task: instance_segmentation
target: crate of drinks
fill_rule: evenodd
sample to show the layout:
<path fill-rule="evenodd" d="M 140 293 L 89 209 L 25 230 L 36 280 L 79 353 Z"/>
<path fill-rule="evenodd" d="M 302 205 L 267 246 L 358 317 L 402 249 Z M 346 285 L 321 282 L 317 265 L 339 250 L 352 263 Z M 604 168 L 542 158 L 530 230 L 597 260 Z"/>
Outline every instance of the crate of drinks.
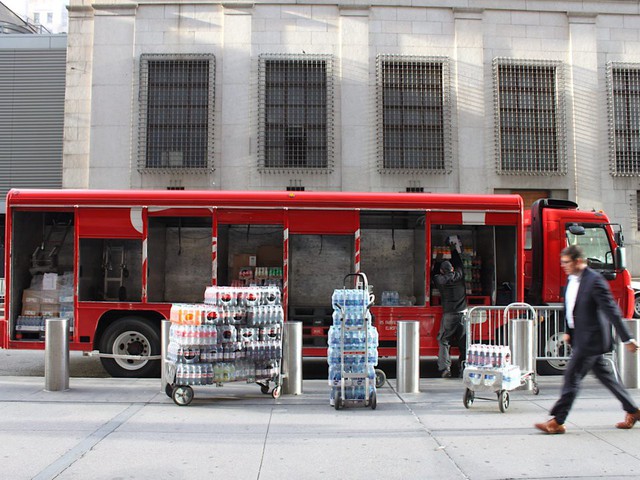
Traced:
<path fill-rule="evenodd" d="M 214 287 L 206 288 L 204 304 L 173 304 L 171 309 L 169 343 L 165 360 L 166 376 L 168 383 L 166 393 L 179 405 L 188 405 L 194 397 L 192 385 L 220 385 L 231 382 L 257 383 L 265 394 L 271 392 L 272 398 L 279 398 L 281 390 L 282 328 L 284 316 L 280 290 L 275 286 L 259 287 Z M 275 384 L 270 390 L 270 383 Z"/>

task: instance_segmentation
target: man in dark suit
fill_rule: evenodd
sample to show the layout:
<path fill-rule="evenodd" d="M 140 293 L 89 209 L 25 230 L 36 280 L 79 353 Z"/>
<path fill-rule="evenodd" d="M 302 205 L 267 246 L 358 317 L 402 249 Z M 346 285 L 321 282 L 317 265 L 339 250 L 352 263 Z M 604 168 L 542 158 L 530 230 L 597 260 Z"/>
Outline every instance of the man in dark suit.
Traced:
<path fill-rule="evenodd" d="M 549 413 L 554 417 L 547 422 L 535 424 L 536 428 L 548 434 L 563 434 L 566 430 L 564 424 L 573 403 L 578 393 L 582 379 L 591 370 L 604 386 L 608 388 L 621 403 L 626 413 L 625 420 L 615 425 L 621 429 L 631 429 L 640 418 L 640 411 L 631 396 L 618 381 L 604 355 L 613 349 L 613 340 L 611 332 L 611 323 L 629 351 L 636 352 L 639 347 L 624 324 L 620 311 L 612 296 L 606 281 L 601 275 L 588 267 L 582 249 L 574 244 L 562 250 L 561 255 L 561 264 L 564 271 L 568 276 L 568 282 L 565 294 L 565 314 L 569 332 L 564 338 L 572 345 L 572 354 L 565 372 L 561 396 Z"/>

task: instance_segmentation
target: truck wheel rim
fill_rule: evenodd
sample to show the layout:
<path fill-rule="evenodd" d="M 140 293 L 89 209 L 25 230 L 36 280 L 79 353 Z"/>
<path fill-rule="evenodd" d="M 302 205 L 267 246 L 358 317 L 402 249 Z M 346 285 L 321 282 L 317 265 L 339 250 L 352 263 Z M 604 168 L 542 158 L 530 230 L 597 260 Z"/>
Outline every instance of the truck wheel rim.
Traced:
<path fill-rule="evenodd" d="M 119 355 L 150 355 L 151 347 L 149 340 L 139 332 L 135 331 L 126 331 L 117 336 L 113 344 L 112 353 Z M 115 363 L 122 368 L 128 370 L 138 370 L 148 363 L 148 360 L 138 360 L 115 358 Z"/>
<path fill-rule="evenodd" d="M 571 347 L 568 343 L 564 341 L 564 332 L 559 332 L 548 337 L 545 347 L 545 356 L 550 357 L 567 357 L 567 360 L 547 360 L 550 366 L 558 370 L 564 370 L 568 362 L 568 358 L 571 352 Z"/>

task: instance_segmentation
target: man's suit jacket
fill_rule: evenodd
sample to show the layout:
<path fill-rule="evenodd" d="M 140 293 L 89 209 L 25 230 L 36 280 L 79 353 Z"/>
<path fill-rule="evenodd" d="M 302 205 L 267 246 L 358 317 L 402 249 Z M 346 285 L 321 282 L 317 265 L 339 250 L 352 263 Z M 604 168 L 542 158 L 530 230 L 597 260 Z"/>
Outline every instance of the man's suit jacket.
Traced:
<path fill-rule="evenodd" d="M 609 288 L 608 284 L 602 275 L 588 267 L 582 273 L 573 314 L 574 327 L 570 332 L 572 349 L 584 355 L 596 355 L 610 352 L 613 348 L 613 341 L 611 329 L 611 323 L 623 341 L 628 341 L 631 337 L 629 332 L 623 321 L 619 307 L 614 300 Z"/>

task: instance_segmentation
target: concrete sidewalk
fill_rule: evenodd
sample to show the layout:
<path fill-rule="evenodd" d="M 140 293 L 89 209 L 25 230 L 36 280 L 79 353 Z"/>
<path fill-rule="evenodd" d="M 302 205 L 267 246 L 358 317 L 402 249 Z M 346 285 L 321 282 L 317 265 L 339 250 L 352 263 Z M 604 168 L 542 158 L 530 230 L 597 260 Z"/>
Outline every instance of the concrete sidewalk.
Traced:
<path fill-rule="evenodd" d="M 640 424 L 630 431 L 617 430 L 613 425 L 624 417 L 618 402 L 590 376 L 568 420 L 566 435 L 547 436 L 534 430 L 533 423 L 547 419 L 547 411 L 558 396 L 562 377 L 539 377 L 540 395 L 513 390 L 509 410 L 501 414 L 496 400 L 476 400 L 468 411 L 462 403 L 464 388 L 460 379 L 422 379 L 420 394 L 400 395 L 394 390 L 395 380 L 378 390 L 378 409 L 348 408 L 337 412 L 329 406 L 326 380 L 305 380 L 303 396 L 283 396 L 277 400 L 261 394 L 257 385 L 227 384 L 223 387 L 194 387 L 196 397 L 190 406 L 179 407 L 161 391 L 159 379 L 71 378 L 68 392 L 45 392 L 43 377 L 0 377 L 0 433 L 2 478 L 13 479 L 325 479 L 415 479 L 580 478 L 640 478 Z M 640 404 L 640 390 L 631 391 Z"/>

